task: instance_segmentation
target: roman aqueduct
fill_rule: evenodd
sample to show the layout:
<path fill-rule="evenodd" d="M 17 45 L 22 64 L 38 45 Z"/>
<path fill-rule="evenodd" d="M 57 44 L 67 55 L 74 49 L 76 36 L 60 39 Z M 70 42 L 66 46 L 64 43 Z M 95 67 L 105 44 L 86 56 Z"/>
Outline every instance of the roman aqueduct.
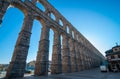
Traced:
<path fill-rule="evenodd" d="M 100 64 L 104 58 L 102 54 L 82 35 L 77 29 L 73 27 L 73 25 L 69 22 L 46 0 L 0 0 L 0 24 L 2 23 L 2 19 L 4 16 L 6 12 L 8 7 L 11 5 L 19 9 L 23 12 L 25 16 L 23 25 L 16 43 L 11 61 L 7 71 L 6 77 L 10 79 L 11 78 L 19 77 L 23 77 L 24 75 L 25 68 L 26 64 L 26 60 L 28 52 L 31 34 L 32 27 L 33 23 L 33 20 L 36 19 L 40 21 L 42 25 L 41 38 L 40 37 L 39 47 L 36 60 L 35 69 L 34 75 L 40 76 L 41 75 L 45 75 L 48 70 L 48 66 L 49 44 L 49 32 L 51 28 L 54 32 L 54 42 L 52 55 L 51 74 L 58 74 L 65 73 L 76 72 L 87 69 L 95 67 L 100 65 Z M 36 2 L 38 2 L 42 4 L 44 6 L 45 10 L 45 11 L 40 10 L 36 5 Z M 62 48 L 61 50 L 60 36 L 62 36 Z M 55 18 L 55 20 L 52 19 L 50 15 L 53 14 L 54 14 Z M 67 32 L 67 28 L 69 28 L 69 32 Z M 61 21 L 63 25 L 60 24 Z"/>

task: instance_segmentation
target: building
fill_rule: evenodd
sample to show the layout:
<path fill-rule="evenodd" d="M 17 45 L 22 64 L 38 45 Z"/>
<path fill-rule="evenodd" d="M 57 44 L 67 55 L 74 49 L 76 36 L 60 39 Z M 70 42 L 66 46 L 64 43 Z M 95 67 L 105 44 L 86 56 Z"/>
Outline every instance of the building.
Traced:
<path fill-rule="evenodd" d="M 120 71 L 120 45 L 116 45 L 115 47 L 111 47 L 113 48 L 105 52 L 106 53 L 106 57 L 108 62 L 108 69 L 111 71 Z"/>

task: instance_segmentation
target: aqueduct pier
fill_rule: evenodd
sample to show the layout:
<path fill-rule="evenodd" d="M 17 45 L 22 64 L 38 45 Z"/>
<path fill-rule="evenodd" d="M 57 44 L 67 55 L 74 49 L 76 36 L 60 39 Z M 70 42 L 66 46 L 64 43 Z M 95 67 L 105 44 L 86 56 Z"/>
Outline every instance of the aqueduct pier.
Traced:
<path fill-rule="evenodd" d="M 12 58 L 7 71 L 6 78 L 10 78 L 23 77 L 24 75 L 25 68 L 26 64 L 26 60 L 28 52 L 31 34 L 32 27 L 33 23 L 33 20 L 36 19 L 40 21 L 42 25 L 41 38 L 40 37 L 39 48 L 37 54 L 36 62 L 35 66 L 35 70 L 34 74 L 38 76 L 43 75 L 45 75 L 48 70 L 48 65 L 49 59 L 48 61 L 49 51 L 49 33 L 50 29 L 52 29 L 54 33 L 54 40 L 52 56 L 51 73 L 54 74 L 68 73 L 72 72 L 76 72 L 87 69 L 95 67 L 100 65 L 103 59 L 104 61 L 104 56 L 84 37 L 77 29 L 73 27 L 73 25 L 64 18 L 47 0 L 0 0 L 0 23 L 2 23 L 2 19 L 4 16 L 9 6 L 11 5 L 19 9 L 23 12 L 25 16 L 23 25 L 18 37 L 14 50 Z M 36 2 L 38 2 L 44 6 L 45 10 L 46 11 L 43 11 L 36 6 Z M 54 14 L 55 18 L 55 20 L 52 19 L 50 15 L 53 14 Z M 60 36 L 62 36 L 62 45 L 61 45 L 60 41 Z M 69 30 L 69 32 L 67 32 L 67 27 Z M 59 23 L 62 22 L 62 25 Z M 62 50 L 61 47 L 61 46 L 62 46 Z"/>

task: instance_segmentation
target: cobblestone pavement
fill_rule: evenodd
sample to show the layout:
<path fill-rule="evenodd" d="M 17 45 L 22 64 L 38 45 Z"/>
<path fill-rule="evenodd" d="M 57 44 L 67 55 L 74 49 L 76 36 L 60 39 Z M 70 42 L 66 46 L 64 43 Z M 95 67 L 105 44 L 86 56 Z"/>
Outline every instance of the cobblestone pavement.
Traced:
<path fill-rule="evenodd" d="M 120 72 L 113 72 L 115 73 L 111 72 L 100 72 L 99 68 L 94 68 L 96 69 L 92 69 L 79 72 L 71 73 L 62 74 L 56 75 L 43 76 L 37 77 L 39 76 L 27 76 L 23 78 L 17 78 L 20 79 L 120 79 Z"/>

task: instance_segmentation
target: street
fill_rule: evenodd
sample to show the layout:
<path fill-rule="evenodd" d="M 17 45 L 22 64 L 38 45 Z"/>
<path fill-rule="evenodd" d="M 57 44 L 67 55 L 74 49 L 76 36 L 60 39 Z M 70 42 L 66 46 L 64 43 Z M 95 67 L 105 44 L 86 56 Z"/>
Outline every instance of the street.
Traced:
<path fill-rule="evenodd" d="M 25 77 L 23 78 L 16 78 L 19 79 L 120 79 L 120 72 L 102 72 L 98 69 L 100 68 L 94 68 L 96 69 L 85 70 L 80 72 L 70 73 L 61 74 L 55 75 L 41 76 L 35 76 L 25 75 Z M 0 79 L 2 79 L 1 77 Z"/>
<path fill-rule="evenodd" d="M 27 78 L 27 76 L 21 79 L 120 79 L 120 75 L 119 77 L 120 73 L 120 72 L 100 72 L 99 68 L 94 68 L 96 69 L 92 69 L 79 72 L 71 73 L 62 74 L 56 75 L 42 76 L 39 77 L 35 76 L 36 77 L 32 76 L 28 76 Z"/>

